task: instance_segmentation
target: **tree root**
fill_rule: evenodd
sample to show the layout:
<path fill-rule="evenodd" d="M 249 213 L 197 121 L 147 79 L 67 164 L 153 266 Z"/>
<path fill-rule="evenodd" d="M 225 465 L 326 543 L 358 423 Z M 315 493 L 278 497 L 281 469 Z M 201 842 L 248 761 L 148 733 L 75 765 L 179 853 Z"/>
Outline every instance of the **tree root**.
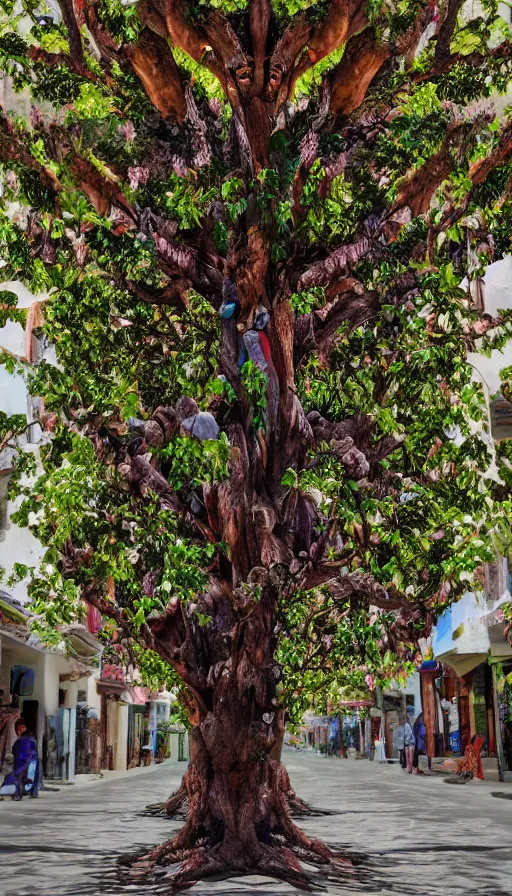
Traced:
<path fill-rule="evenodd" d="M 324 889 L 316 875 L 302 868 L 299 860 L 291 849 L 263 845 L 257 862 L 234 856 L 224 856 L 223 843 L 211 849 L 201 847 L 179 852 L 168 851 L 165 855 L 165 864 L 177 865 L 176 869 L 159 876 L 159 881 L 169 888 L 169 893 L 176 893 L 190 888 L 200 881 L 213 880 L 219 881 L 241 876 L 254 875 L 264 876 L 284 881 L 300 889 L 310 892 L 318 891 Z M 129 873 L 129 879 L 139 881 L 150 872 L 150 866 L 142 860 L 139 860 Z"/>
<path fill-rule="evenodd" d="M 188 808 L 188 793 L 185 783 L 182 782 L 178 790 L 173 793 L 167 800 L 161 803 L 153 804 L 147 806 L 141 811 L 140 815 L 144 816 L 172 818 L 173 817 L 186 819 Z"/>
<path fill-rule="evenodd" d="M 132 882 L 141 881 L 154 873 L 156 866 L 177 866 L 175 870 L 159 875 L 159 881 L 169 886 L 169 894 L 190 888 L 200 881 L 211 880 L 222 880 L 250 875 L 258 875 L 284 881 L 299 889 L 309 892 L 323 891 L 327 880 L 342 879 L 354 873 L 354 863 L 349 859 L 333 855 L 329 861 L 314 849 L 308 850 L 286 846 L 262 844 L 257 861 L 231 853 L 222 843 L 210 848 L 202 846 L 185 850 L 173 850 L 172 842 L 145 856 L 138 858 L 123 876 Z M 302 863 L 317 867 L 316 873 L 302 868 Z"/>
<path fill-rule="evenodd" d="M 164 802 L 148 805 L 139 814 L 145 817 L 154 817 L 186 819 L 188 807 L 188 795 L 186 787 L 183 785 Z M 292 818 L 321 817 L 341 814 L 333 810 L 326 810 L 311 806 L 298 796 L 294 790 L 290 789 L 287 797 L 290 814 Z"/>
<path fill-rule="evenodd" d="M 213 780 L 208 780 L 207 771 L 199 760 L 189 766 L 181 786 L 162 806 L 148 807 L 148 813 L 169 816 L 187 808 L 186 824 L 173 838 L 145 853 L 120 860 L 129 883 L 146 878 L 153 882 L 156 874 L 170 893 L 186 889 L 203 880 L 220 880 L 248 875 L 258 875 L 278 879 L 309 892 L 320 889 L 327 879 L 346 880 L 361 863 L 361 859 L 334 852 L 325 844 L 310 837 L 293 822 L 291 810 L 303 816 L 323 813 L 310 807 L 294 793 L 285 766 L 273 760 L 261 766 L 251 762 L 243 772 L 239 769 L 223 771 Z"/>
<path fill-rule="evenodd" d="M 310 838 L 289 820 L 279 827 L 279 833 L 270 835 L 269 843 L 257 842 L 256 847 L 244 849 L 237 841 L 224 841 L 214 844 L 189 820 L 176 837 L 141 855 L 120 858 L 119 864 L 123 869 L 121 873 L 126 882 L 140 881 L 150 878 L 160 869 L 159 879 L 172 894 L 189 888 L 200 881 L 209 880 L 226 880 L 230 878 L 251 875 L 260 875 L 284 881 L 299 889 L 309 892 L 325 890 L 325 882 L 335 880 L 346 881 L 347 876 L 355 875 L 357 866 L 362 864 L 362 860 L 331 851 L 324 843 Z M 304 866 L 313 866 L 314 871 L 307 870 Z"/>
<path fill-rule="evenodd" d="M 290 790 L 287 796 L 288 803 L 290 814 L 292 818 L 319 817 L 341 814 L 333 810 L 325 810 L 311 806 L 299 797 L 294 790 Z"/>

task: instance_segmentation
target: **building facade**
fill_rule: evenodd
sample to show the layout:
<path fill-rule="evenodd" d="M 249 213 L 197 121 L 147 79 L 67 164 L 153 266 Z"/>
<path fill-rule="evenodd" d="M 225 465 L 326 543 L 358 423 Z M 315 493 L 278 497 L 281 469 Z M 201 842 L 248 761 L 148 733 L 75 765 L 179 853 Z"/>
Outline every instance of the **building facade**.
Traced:
<path fill-rule="evenodd" d="M 8 498 L 8 483 L 15 466 L 16 451 L 7 445 L 0 452 L 0 559 L 4 580 L 12 580 L 0 600 L 0 731 L 0 773 L 3 755 L 7 754 L 14 734 L 14 719 L 21 714 L 36 735 L 45 778 L 71 781 L 76 774 L 97 773 L 104 769 L 127 770 L 147 763 L 160 754 L 167 756 L 170 750 L 171 732 L 159 736 L 159 726 L 168 722 L 172 694 L 151 694 L 141 686 L 135 669 L 129 675 L 122 669 L 101 661 L 102 645 L 96 637 L 102 622 L 94 613 L 88 613 L 85 625 L 61 626 L 62 642 L 58 649 L 48 649 L 30 634 L 27 586 L 28 578 L 19 577 L 20 568 L 38 568 L 45 550 L 29 529 L 18 527 L 11 518 L 19 503 Z M 0 349 L 19 361 L 36 364 L 43 359 L 53 365 L 57 364 L 55 352 L 41 334 L 45 296 L 33 296 L 19 283 L 0 283 L 0 303 L 2 290 L 14 291 L 18 297 L 18 307 L 26 310 L 26 326 L 8 321 L 0 330 Z M 0 364 L 0 411 L 7 415 L 25 415 L 28 429 L 17 439 L 17 447 L 34 455 L 37 469 L 41 472 L 39 453 L 47 438 L 38 421 L 43 408 L 29 395 L 25 372 L 10 373 Z M 174 755 L 185 754 L 184 733 L 180 732 Z M 5 741 L 2 749 L 1 730 Z"/>

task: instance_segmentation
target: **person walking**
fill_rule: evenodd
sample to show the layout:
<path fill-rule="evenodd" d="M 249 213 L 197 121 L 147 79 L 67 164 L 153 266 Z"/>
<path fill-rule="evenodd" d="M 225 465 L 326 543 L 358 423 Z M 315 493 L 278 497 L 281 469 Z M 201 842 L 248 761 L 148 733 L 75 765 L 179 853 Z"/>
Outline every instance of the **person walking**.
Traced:
<path fill-rule="evenodd" d="M 404 725 L 404 748 L 407 770 L 409 774 L 413 774 L 413 763 L 416 747 L 416 739 L 411 721 L 407 719 Z"/>
<path fill-rule="evenodd" d="M 419 756 L 426 754 L 426 728 L 424 720 L 423 712 L 421 712 L 416 719 L 413 726 L 416 746 L 414 754 L 413 765 L 414 773 L 419 774 L 425 774 L 419 767 Z"/>
<path fill-rule="evenodd" d="M 399 757 L 399 763 L 402 769 L 406 769 L 405 746 L 405 726 L 400 721 L 394 730 L 393 735 L 393 746 L 398 751 Z"/>

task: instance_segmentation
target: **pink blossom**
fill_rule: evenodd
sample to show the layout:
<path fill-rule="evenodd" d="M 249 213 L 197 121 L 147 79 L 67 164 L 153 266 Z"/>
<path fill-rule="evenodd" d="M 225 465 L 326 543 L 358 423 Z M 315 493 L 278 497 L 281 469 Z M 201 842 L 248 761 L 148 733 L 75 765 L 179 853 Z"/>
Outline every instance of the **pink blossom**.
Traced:
<path fill-rule="evenodd" d="M 365 681 L 370 691 L 374 691 L 376 688 L 376 684 L 374 676 L 372 674 L 368 673 L 365 677 Z"/>
<path fill-rule="evenodd" d="M 136 166 L 128 169 L 129 184 L 131 189 L 136 190 L 140 184 L 146 184 L 150 177 L 150 171 L 148 167 Z"/>
<path fill-rule="evenodd" d="M 135 136 L 135 129 L 133 123 L 128 121 L 119 128 L 119 134 L 125 137 L 127 141 L 132 141 Z"/>
<path fill-rule="evenodd" d="M 184 160 L 176 155 L 172 157 L 171 162 L 174 173 L 181 177 L 187 177 L 188 169 Z"/>

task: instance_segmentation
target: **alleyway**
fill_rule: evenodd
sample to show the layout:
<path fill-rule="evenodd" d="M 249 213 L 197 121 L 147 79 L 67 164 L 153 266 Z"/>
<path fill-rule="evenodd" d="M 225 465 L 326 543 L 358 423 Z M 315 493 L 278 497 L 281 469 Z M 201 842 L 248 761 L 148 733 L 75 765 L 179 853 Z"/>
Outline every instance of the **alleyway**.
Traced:
<path fill-rule="evenodd" d="M 491 796 L 495 792 L 512 794 L 511 786 L 475 782 L 463 787 L 450 787 L 438 779 L 409 777 L 397 767 L 375 763 L 331 760 L 287 750 L 284 757 L 297 791 L 315 805 L 341 810 L 341 815 L 309 820 L 305 825 L 310 832 L 349 851 L 370 856 L 367 870 L 343 888 L 328 886 L 328 894 L 346 896 L 362 893 L 380 896 L 512 896 L 512 801 Z M 0 803 L 0 890 L 3 896 L 111 896 L 164 894 L 162 878 L 157 887 L 121 886 L 115 878 L 115 855 L 163 841 L 176 826 L 161 819 L 141 818 L 135 813 L 146 804 L 164 798 L 178 783 L 185 764 L 166 765 L 127 774 L 115 780 L 83 783 L 62 788 L 59 793 L 42 792 L 38 801 Z M 294 891 L 282 884 L 255 879 L 198 885 L 192 892 L 197 896 L 216 893 L 228 896 L 289 896 Z"/>

